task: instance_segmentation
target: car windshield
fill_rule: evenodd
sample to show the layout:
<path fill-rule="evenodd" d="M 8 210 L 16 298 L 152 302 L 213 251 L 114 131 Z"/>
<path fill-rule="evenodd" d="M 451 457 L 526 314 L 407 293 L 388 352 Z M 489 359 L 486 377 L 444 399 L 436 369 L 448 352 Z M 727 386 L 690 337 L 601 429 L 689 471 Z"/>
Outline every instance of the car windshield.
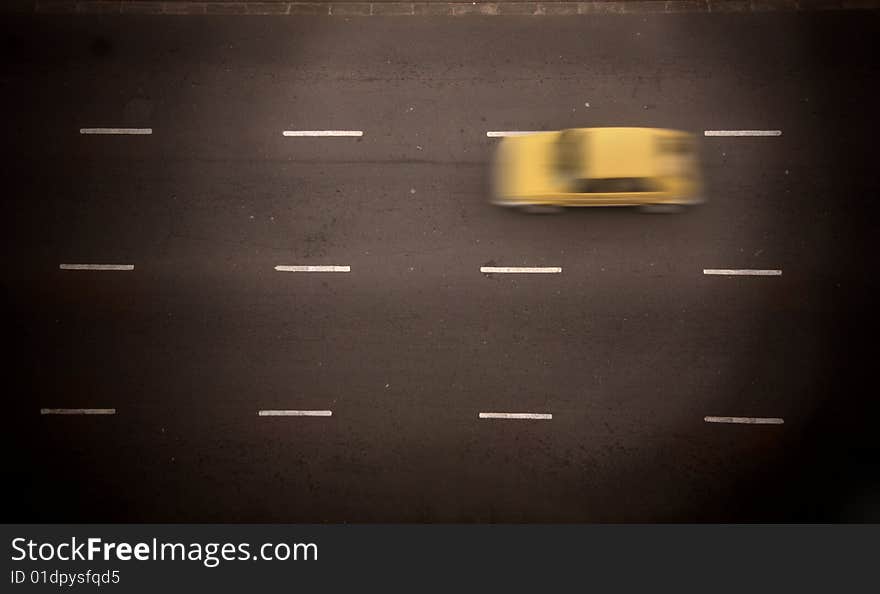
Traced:
<path fill-rule="evenodd" d="M 671 138 L 660 138 L 657 142 L 658 149 L 661 154 L 672 154 L 687 155 L 693 153 L 693 144 L 689 138 L 685 137 L 673 137 Z"/>
<path fill-rule="evenodd" d="M 581 173 L 586 156 L 585 154 L 586 144 L 584 134 L 574 130 L 565 130 L 561 134 L 557 142 L 557 152 L 554 165 L 558 174 L 564 177 L 572 177 Z"/>

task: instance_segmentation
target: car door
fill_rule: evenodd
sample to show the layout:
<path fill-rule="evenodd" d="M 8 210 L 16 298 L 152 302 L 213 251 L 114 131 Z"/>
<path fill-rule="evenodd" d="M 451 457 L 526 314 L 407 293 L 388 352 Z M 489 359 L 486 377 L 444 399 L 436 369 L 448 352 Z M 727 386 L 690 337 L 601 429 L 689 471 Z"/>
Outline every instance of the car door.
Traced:
<path fill-rule="evenodd" d="M 587 178 L 583 179 L 576 179 L 571 185 L 572 192 L 567 195 L 565 202 L 573 206 L 618 206 L 643 204 L 661 201 L 662 192 L 658 190 L 656 184 L 649 178 Z"/>

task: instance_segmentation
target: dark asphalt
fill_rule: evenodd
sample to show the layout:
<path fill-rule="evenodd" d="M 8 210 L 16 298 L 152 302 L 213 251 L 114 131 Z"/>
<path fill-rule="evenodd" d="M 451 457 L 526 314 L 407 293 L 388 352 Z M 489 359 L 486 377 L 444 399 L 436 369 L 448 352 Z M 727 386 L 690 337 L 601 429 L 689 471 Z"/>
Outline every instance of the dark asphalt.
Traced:
<path fill-rule="evenodd" d="M 4 522 L 239 522 L 880 521 L 880 476 L 875 375 L 877 172 L 878 12 L 598 16 L 594 18 L 352 19 L 197 17 L 4 16 L 2 73 L 5 251 L 8 457 Z M 487 205 L 491 130 L 526 130 L 598 125 L 643 125 L 690 129 L 782 129 L 779 138 L 704 138 L 702 144 L 709 203 L 681 216 L 649 216 L 626 209 L 585 210 L 537 218 Z M 40 407 L 116 407 L 116 417 L 40 417 Z M 484 276 L 482 266 L 563 266 L 562 275 Z M 284 129 L 363 129 L 364 138 L 282 138 Z M 784 417 L 784 426 L 706 424 L 704 415 Z M 478 421 L 480 411 L 551 412 L 553 421 Z M 782 268 L 782 277 L 709 277 L 702 268 Z M 276 264 L 351 265 L 350 274 L 281 274 Z M 60 272 L 58 263 L 133 263 L 135 272 Z M 258 418 L 258 409 L 333 409 L 331 418 Z M 80 136 L 81 127 L 152 127 L 152 136 Z"/>

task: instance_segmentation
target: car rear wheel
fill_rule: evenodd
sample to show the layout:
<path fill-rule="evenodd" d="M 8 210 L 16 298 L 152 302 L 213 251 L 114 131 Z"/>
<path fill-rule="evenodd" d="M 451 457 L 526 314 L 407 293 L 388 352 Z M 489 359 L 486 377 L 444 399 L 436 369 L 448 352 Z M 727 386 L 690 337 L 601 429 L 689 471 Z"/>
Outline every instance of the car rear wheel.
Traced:
<path fill-rule="evenodd" d="M 644 204 L 639 207 L 639 210 L 644 213 L 653 214 L 670 214 L 683 212 L 686 208 L 682 205 L 678 204 Z"/>

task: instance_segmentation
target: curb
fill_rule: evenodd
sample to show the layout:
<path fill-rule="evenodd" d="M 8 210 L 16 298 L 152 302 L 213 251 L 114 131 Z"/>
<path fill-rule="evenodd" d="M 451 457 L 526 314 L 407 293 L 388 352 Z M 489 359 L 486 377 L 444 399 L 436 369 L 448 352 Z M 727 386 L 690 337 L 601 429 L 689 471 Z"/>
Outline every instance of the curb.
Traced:
<path fill-rule="evenodd" d="M 0 13 L 90 14 L 215 15 L 334 16 L 562 16 L 608 14 L 691 13 L 711 13 L 838 10 L 880 10 L 880 0 L 620 0 L 540 2 L 507 1 L 493 2 L 399 2 L 395 1 L 361 2 L 216 1 L 158 0 L 4 0 L 0 6 Z"/>

